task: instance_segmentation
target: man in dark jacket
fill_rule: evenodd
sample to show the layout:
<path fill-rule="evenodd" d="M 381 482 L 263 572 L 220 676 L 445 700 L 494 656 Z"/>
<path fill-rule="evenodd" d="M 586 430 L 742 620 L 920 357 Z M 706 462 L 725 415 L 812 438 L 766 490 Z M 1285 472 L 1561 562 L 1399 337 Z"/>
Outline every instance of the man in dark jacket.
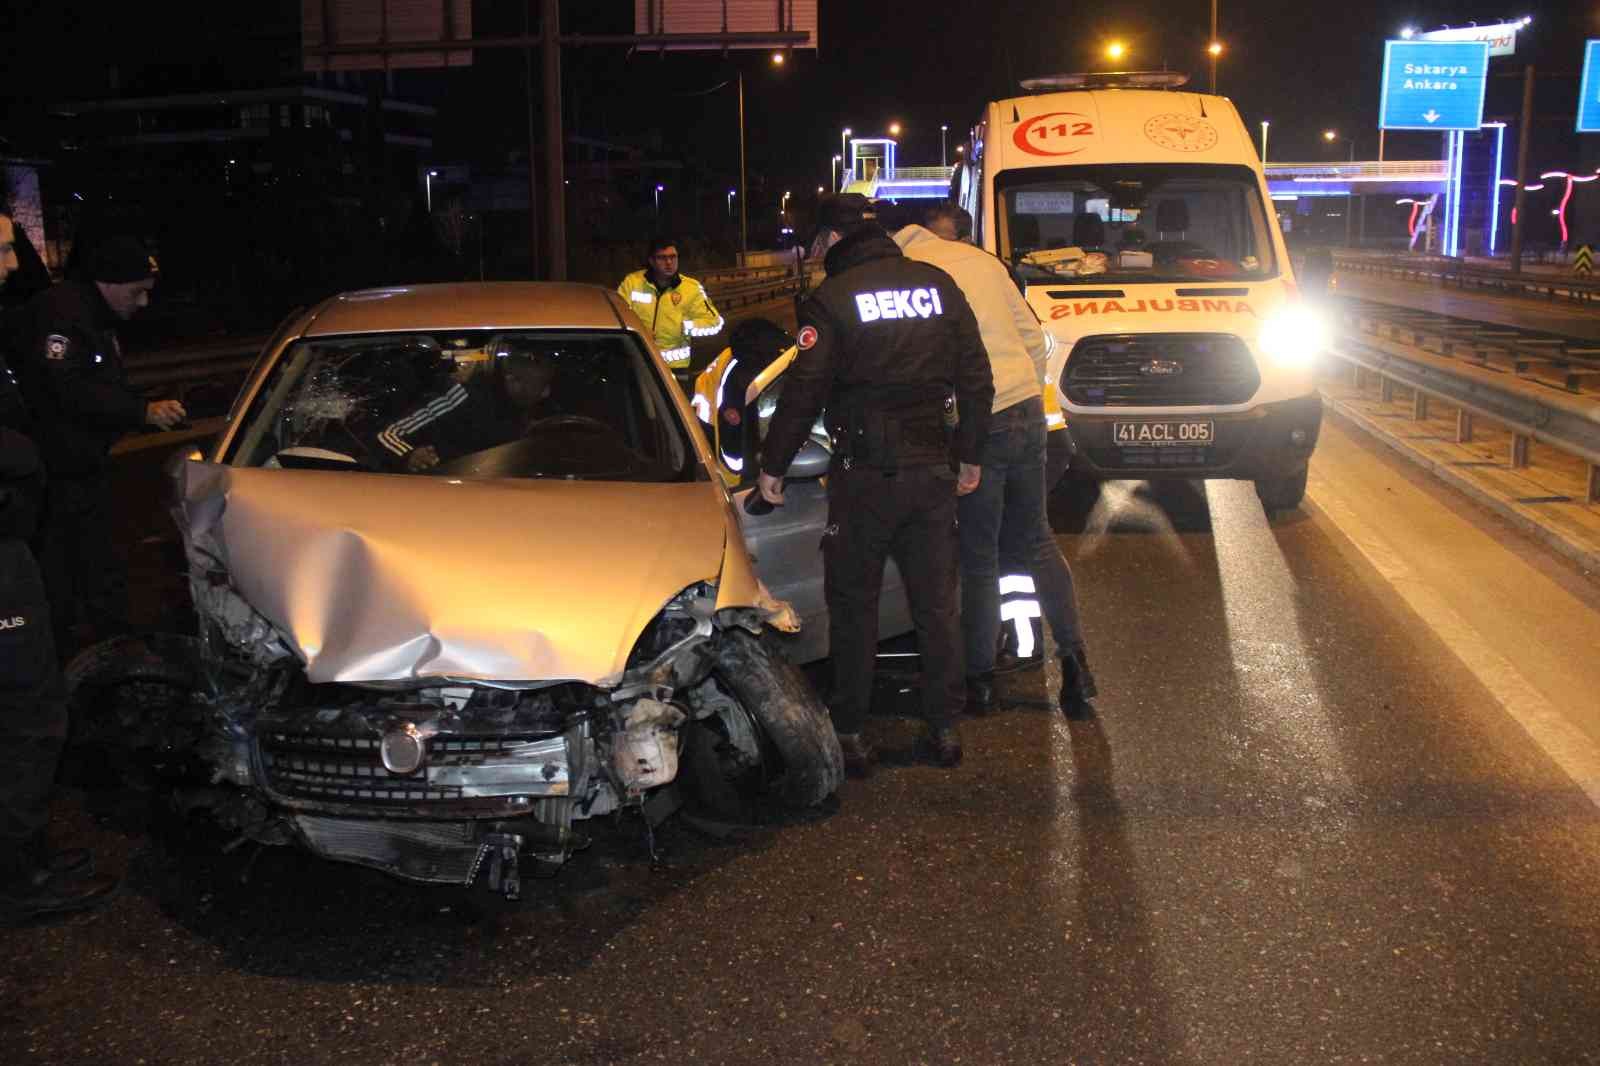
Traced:
<path fill-rule="evenodd" d="M 149 402 L 128 384 L 117 327 L 147 305 L 157 276 L 155 262 L 143 245 L 131 237 L 107 239 L 87 256 L 91 280 L 64 283 L 39 294 L 28 304 L 16 368 L 25 394 L 37 417 L 38 442 L 50 481 L 40 551 L 60 651 L 70 655 L 80 645 L 73 630 L 88 625 L 101 640 L 127 628 L 126 578 L 110 539 L 108 468 L 110 447 L 123 436 L 149 425 L 167 430 L 186 417 L 182 404 L 172 399 Z"/>
<path fill-rule="evenodd" d="M 89 906 L 105 895 L 114 883 L 92 877 L 89 855 L 79 850 L 51 855 L 45 840 L 49 797 L 66 732 L 67 718 L 61 674 L 57 668 L 43 581 L 27 542 L 35 527 L 44 480 L 38 454 L 27 434 L 31 422 L 3 354 L 0 350 L 0 923 Z M 12 219 L 0 213 L 0 284 L 15 262 L 11 246 Z"/>
<path fill-rule="evenodd" d="M 828 483 L 830 517 L 823 544 L 834 680 L 832 714 L 850 773 L 866 774 L 874 754 L 861 735 L 870 697 L 881 581 L 886 558 L 893 554 L 905 582 L 923 662 L 923 709 L 932 757 L 942 767 L 958 766 L 963 754 L 954 721 L 964 704 L 964 672 L 957 586 L 956 496 L 978 488 L 980 443 L 985 439 L 994 389 L 990 367 L 971 308 L 950 276 L 933 266 L 908 260 L 880 226 L 863 196 L 847 194 L 825 198 L 819 208 L 827 279 L 800 308 L 796 360 L 789 370 L 765 443 L 759 487 L 765 501 L 782 504 L 782 478 L 822 409 L 836 449 Z"/>

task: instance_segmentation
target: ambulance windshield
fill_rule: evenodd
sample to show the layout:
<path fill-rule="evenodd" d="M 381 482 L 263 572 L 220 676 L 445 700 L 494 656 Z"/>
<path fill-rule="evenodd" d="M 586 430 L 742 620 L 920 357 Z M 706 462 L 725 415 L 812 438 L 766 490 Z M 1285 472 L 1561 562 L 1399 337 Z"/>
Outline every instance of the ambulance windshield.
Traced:
<path fill-rule="evenodd" d="M 1256 174 L 1244 166 L 1151 163 L 1034 168 L 1000 174 L 997 179 L 1004 224 L 1000 233 L 1000 254 L 1015 270 L 1021 282 L 1087 283 L 1187 282 L 1209 280 L 1259 280 L 1274 276 L 1278 269 Z"/>

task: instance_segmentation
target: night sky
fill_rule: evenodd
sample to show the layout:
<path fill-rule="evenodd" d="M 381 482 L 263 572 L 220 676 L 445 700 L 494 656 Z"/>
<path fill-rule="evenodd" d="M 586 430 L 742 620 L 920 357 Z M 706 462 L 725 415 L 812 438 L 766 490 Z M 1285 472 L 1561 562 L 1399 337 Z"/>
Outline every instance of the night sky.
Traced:
<path fill-rule="evenodd" d="M 564 65 L 568 132 L 621 139 L 659 138 L 660 154 L 731 175 L 738 167 L 733 87 L 699 96 L 741 68 L 745 71 L 751 173 L 768 186 L 809 190 L 826 181 L 841 126 L 878 134 L 894 119 L 904 123 L 902 164 L 938 163 L 940 123 L 950 125 L 952 148 L 987 98 L 1012 94 L 1019 78 L 1050 72 L 1106 68 L 1099 51 L 1112 36 L 1126 41 L 1133 54 L 1126 67 L 1188 69 L 1203 89 L 1209 7 L 1201 0 L 1081 5 L 1023 0 L 960 4 L 902 0 L 821 0 L 821 51 L 798 53 L 779 71 L 763 53 L 647 55 L 618 47 L 568 48 Z M 1539 81 L 1540 141 L 1544 165 L 1575 165 L 1581 147 L 1571 129 L 1583 37 L 1600 37 L 1600 4 L 1546 4 L 1543 10 L 1492 3 L 1347 0 L 1329 4 L 1221 0 L 1219 34 L 1227 46 L 1218 79 L 1253 131 L 1264 117 L 1273 123 L 1268 155 L 1277 160 L 1344 158 L 1349 148 L 1321 143 L 1323 128 L 1356 133 L 1358 157 L 1374 158 L 1382 40 L 1407 24 L 1425 28 L 1536 15 L 1514 58 L 1494 60 L 1495 69 L 1515 72 L 1528 60 L 1554 75 Z M 115 64 L 123 92 L 175 91 L 196 80 L 270 83 L 292 60 L 300 4 L 275 0 L 238 9 L 188 0 L 140 6 L 59 0 L 11 6 L 0 18 L 15 62 L 5 71 L 6 132 L 24 151 L 38 101 L 107 94 L 108 69 Z M 435 101 L 443 110 L 436 141 L 442 160 L 490 161 L 525 142 L 521 58 L 514 53 L 482 53 L 472 72 L 403 75 L 400 94 Z M 628 0 L 563 3 L 566 30 L 627 33 L 633 6 Z M 521 28 L 514 0 L 478 0 L 475 17 L 480 35 Z M 1519 79 L 1491 79 L 1487 108 L 1490 117 L 1511 117 L 1520 99 Z M 1398 134 L 1388 139 L 1389 158 L 1436 156 L 1438 136 Z M 235 9 L 246 20 L 223 24 L 217 14 Z"/>

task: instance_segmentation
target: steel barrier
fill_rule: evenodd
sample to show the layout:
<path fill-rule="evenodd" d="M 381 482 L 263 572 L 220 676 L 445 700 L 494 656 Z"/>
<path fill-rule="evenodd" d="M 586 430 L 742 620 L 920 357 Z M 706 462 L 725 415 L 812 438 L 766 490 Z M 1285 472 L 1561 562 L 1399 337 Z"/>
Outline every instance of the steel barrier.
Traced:
<path fill-rule="evenodd" d="M 1345 331 L 1330 354 L 1350 365 L 1358 388 L 1366 372 L 1378 376 L 1381 399 L 1391 401 L 1396 384 L 1413 392 L 1414 417 L 1425 418 L 1429 396 L 1457 409 L 1457 440 L 1471 441 L 1474 416 L 1503 426 L 1511 435 L 1508 466 L 1515 469 L 1527 466 L 1529 442 L 1535 440 L 1583 460 L 1587 465 L 1587 499 L 1590 504 L 1600 502 L 1600 402 L 1592 396 L 1574 395 L 1548 385 L 1530 381 L 1401 342 L 1377 332 L 1365 337 L 1359 328 Z"/>
<path fill-rule="evenodd" d="M 270 337 L 259 335 L 243 338 L 128 355 L 126 361 L 130 385 L 142 392 L 174 396 L 187 404 L 204 390 L 225 390 L 238 387 Z M 803 278 L 794 265 L 769 267 L 730 268 L 702 272 L 698 277 L 705 283 L 713 303 L 721 310 L 741 310 L 799 294 Z M 814 285 L 819 275 L 819 267 L 807 263 L 803 277 L 807 290 Z"/>

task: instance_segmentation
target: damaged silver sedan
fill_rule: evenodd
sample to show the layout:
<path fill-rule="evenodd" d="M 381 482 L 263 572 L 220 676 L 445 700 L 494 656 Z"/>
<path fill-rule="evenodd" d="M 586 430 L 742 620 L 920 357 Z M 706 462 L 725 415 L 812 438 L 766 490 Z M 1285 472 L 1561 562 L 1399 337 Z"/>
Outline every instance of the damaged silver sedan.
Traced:
<path fill-rule="evenodd" d="M 613 293 L 585 286 L 499 284 L 406 287 L 344 294 L 286 323 L 261 357 L 212 452 L 174 465 L 176 506 L 200 633 L 194 636 L 129 640 L 90 650 L 71 669 L 79 706 L 94 706 L 96 693 L 140 676 L 183 685 L 192 697 L 159 713 L 97 723 L 186 780 L 184 805 L 203 808 L 242 840 L 299 844 L 319 855 L 441 885 L 482 883 L 515 898 L 527 862 L 558 866 L 582 840 L 581 821 L 633 806 L 653 825 L 687 799 L 732 819 L 763 805 L 804 809 L 832 795 L 843 777 L 840 751 L 826 711 L 770 632 L 794 623 L 756 578 L 733 505 L 680 393 Z"/>

